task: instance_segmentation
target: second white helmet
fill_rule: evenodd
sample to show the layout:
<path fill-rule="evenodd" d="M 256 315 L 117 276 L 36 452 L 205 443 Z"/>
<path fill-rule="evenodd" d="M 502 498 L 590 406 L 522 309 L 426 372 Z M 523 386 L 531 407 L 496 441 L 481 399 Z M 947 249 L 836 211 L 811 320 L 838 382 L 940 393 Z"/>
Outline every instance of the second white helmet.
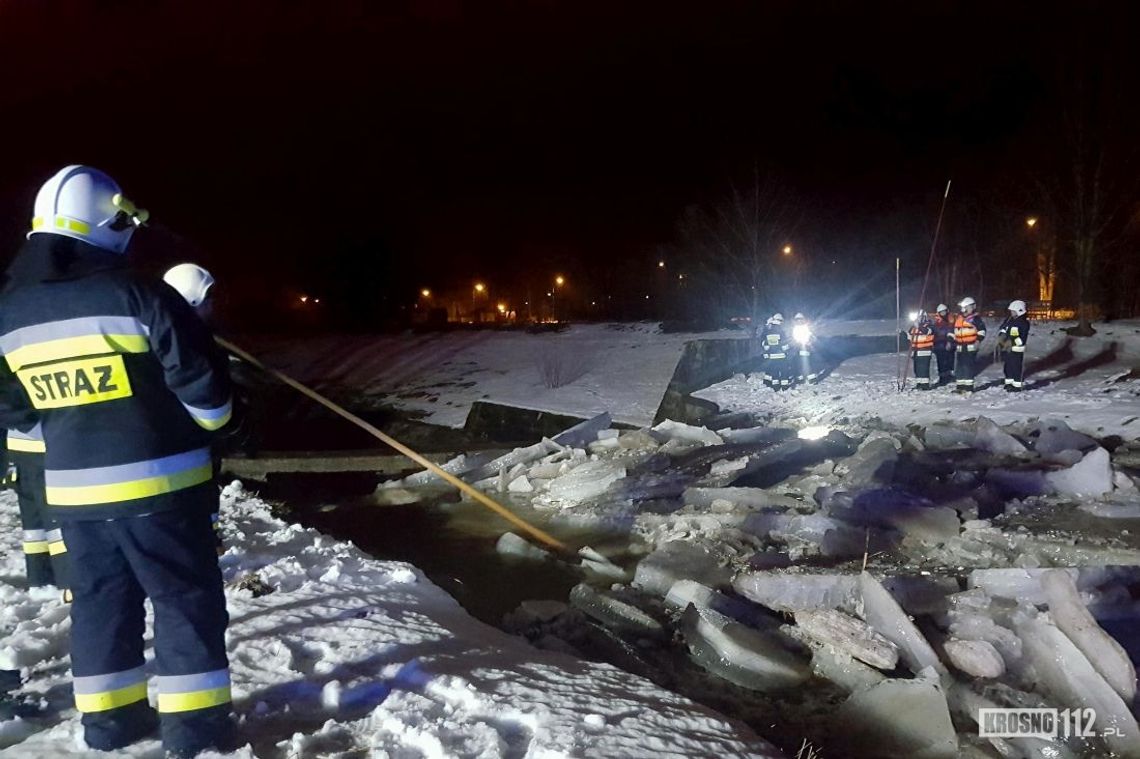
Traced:
<path fill-rule="evenodd" d="M 976 302 L 974 298 L 970 297 L 967 297 L 959 302 L 958 306 L 963 309 L 972 309 L 976 308 Z"/>
<path fill-rule="evenodd" d="M 940 303 L 936 309 L 936 313 L 940 314 L 944 314 L 948 313 L 949 309 L 947 305 Z"/>
<path fill-rule="evenodd" d="M 163 280 L 180 293 L 185 300 L 193 307 L 198 307 L 204 302 L 215 280 L 209 272 L 200 266 L 190 263 L 183 263 L 173 267 L 164 274 Z"/>
<path fill-rule="evenodd" d="M 101 248 L 121 253 L 125 250 L 136 227 L 146 221 L 147 213 L 125 199 L 118 184 L 104 172 L 83 165 L 70 165 L 60 170 L 40 188 L 35 199 L 31 235 L 42 233 L 60 235 L 83 241 Z"/>
<path fill-rule="evenodd" d="M 770 322 L 774 324 L 782 324 L 784 320 L 782 313 L 776 313 L 771 317 Z"/>
<path fill-rule="evenodd" d="M 1027 304 L 1022 300 L 1014 300 L 1008 305 L 1008 310 L 1016 316 L 1023 316 L 1027 311 Z"/>

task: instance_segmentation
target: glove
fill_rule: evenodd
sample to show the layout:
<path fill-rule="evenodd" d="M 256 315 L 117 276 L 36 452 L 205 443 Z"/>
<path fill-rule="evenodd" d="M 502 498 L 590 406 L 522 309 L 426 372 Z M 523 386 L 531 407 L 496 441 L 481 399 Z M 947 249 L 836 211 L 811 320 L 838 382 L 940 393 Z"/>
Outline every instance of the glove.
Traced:
<path fill-rule="evenodd" d="M 1012 348 L 1012 340 L 1006 335 L 1001 335 L 997 342 L 998 349 L 1003 351 Z"/>

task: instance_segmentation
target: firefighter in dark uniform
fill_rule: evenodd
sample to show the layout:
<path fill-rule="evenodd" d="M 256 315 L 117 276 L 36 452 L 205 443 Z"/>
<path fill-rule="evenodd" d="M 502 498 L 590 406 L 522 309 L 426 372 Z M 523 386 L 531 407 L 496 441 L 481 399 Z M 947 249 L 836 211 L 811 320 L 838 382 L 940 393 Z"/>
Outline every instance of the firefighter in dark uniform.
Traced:
<path fill-rule="evenodd" d="M 1007 392 L 1020 392 L 1024 386 L 1024 358 L 1030 327 L 1026 302 L 1016 299 L 1009 304 L 1010 315 L 1002 325 L 999 331 L 998 345 L 1004 352 L 1004 387 Z"/>
<path fill-rule="evenodd" d="M 955 322 L 954 337 L 957 347 L 956 370 L 956 392 L 969 393 L 975 389 L 976 362 L 979 346 L 986 336 L 986 325 L 976 310 L 976 301 L 971 297 L 967 297 L 958 304 L 961 310 Z"/>
<path fill-rule="evenodd" d="M 23 532 L 22 542 L 29 588 L 53 585 L 65 591 L 65 601 L 70 600 L 68 558 L 60 527 L 48 513 L 45 500 L 44 463 L 45 448 L 41 425 L 37 425 L 26 433 L 14 428 L 7 431 L 8 467 L 7 480 L 17 495 Z"/>
<path fill-rule="evenodd" d="M 765 383 L 776 390 L 789 389 L 792 383 L 792 371 L 789 358 L 790 346 L 783 326 L 784 318 L 781 313 L 776 313 L 767 320 L 763 342 L 763 356 L 765 360 Z"/>
<path fill-rule="evenodd" d="M 914 323 L 909 330 L 909 336 L 912 351 L 916 388 L 920 390 L 931 390 L 931 360 L 935 337 L 932 323 L 925 311 L 919 311 Z"/>
<path fill-rule="evenodd" d="M 939 386 L 950 383 L 954 378 L 954 354 L 956 346 L 953 338 L 954 328 L 954 321 L 951 319 L 948 306 L 939 303 L 932 321 L 934 336 L 933 354 L 937 363 L 938 381 Z"/>
<path fill-rule="evenodd" d="M 796 376 L 796 383 L 814 384 L 818 378 L 818 373 L 813 367 L 812 355 L 815 345 L 815 338 L 809 322 L 804 314 L 797 312 L 793 318 L 793 329 L 792 336 L 793 340 L 798 347 L 798 372 Z"/>
<path fill-rule="evenodd" d="M 172 288 L 135 275 L 126 268 L 125 250 L 134 230 L 147 216 L 126 199 L 110 176 L 85 166 L 68 166 L 51 178 L 37 194 L 31 234 L 8 271 L 8 288 L 0 305 L 0 354 L 23 390 L 23 400 L 41 416 L 45 443 L 45 489 L 49 513 L 59 521 L 73 567 L 73 589 L 71 658 L 75 699 L 89 748 L 116 751 L 160 727 L 163 747 L 170 756 L 192 756 L 204 750 L 232 746 L 233 730 L 229 675 L 224 636 L 228 619 L 210 517 L 218 502 L 210 458 L 211 433 L 226 424 L 231 412 L 229 382 L 207 329 Z M 149 597 L 153 606 L 157 715 L 148 702 L 144 652 L 144 600 Z"/>

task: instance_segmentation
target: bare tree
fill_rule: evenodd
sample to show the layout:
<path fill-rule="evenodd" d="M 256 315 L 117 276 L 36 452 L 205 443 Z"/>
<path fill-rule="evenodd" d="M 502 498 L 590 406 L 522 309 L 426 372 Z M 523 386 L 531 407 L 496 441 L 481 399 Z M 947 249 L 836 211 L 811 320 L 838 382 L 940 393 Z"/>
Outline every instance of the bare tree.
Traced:
<path fill-rule="evenodd" d="M 706 307 L 726 309 L 725 316 L 749 316 L 754 334 L 763 315 L 794 294 L 802 274 L 803 263 L 792 242 L 801 217 L 798 204 L 770 177 L 762 177 L 757 170 L 750 187 L 743 191 L 735 187 L 723 201 L 709 208 L 691 207 L 685 211 L 680 223 L 680 234 L 684 254 L 694 268 L 696 285 L 703 293 Z"/>
<path fill-rule="evenodd" d="M 1125 62 L 1098 52 L 1106 47 L 1099 33 L 1084 31 L 1061 76 L 1060 165 L 1054 176 L 1038 182 L 1043 203 L 1056 217 L 1056 253 L 1063 257 L 1063 271 L 1073 278 L 1079 323 L 1072 333 L 1085 336 L 1095 334 L 1090 321 L 1103 310 L 1104 294 L 1099 287 L 1109 257 L 1124 234 L 1136 187 L 1135 171 L 1129 164 L 1136 151 L 1130 127 L 1123 123 L 1124 100 L 1134 94 L 1121 78 L 1130 70 Z M 1041 266 L 1044 276 L 1058 268 L 1045 251 Z"/>

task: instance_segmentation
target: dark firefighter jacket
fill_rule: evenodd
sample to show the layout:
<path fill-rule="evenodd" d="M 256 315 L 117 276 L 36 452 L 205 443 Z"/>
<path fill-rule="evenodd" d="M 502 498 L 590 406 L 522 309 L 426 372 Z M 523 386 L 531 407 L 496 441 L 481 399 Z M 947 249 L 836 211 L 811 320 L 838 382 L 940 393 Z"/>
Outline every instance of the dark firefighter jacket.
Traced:
<path fill-rule="evenodd" d="M 762 345 L 764 358 L 778 360 L 787 358 L 790 348 L 788 338 L 782 325 L 773 323 L 766 325 Z"/>
<path fill-rule="evenodd" d="M 1012 352 L 1025 353 L 1026 343 L 1030 329 L 1029 319 L 1024 315 L 1011 317 L 1002 325 L 999 331 L 999 337 Z"/>
<path fill-rule="evenodd" d="M 46 449 L 45 466 L 46 498 L 53 515 L 60 520 L 108 519 L 167 510 L 182 504 L 178 492 L 211 482 L 210 432 L 225 425 L 231 414 L 230 387 L 224 359 L 201 322 L 177 292 L 163 283 L 151 283 L 127 270 L 125 256 L 57 235 L 32 235 L 12 264 L 0 303 L 0 351 L 8 394 L 14 381 L 22 391 L 20 400 L 41 418 Z"/>

